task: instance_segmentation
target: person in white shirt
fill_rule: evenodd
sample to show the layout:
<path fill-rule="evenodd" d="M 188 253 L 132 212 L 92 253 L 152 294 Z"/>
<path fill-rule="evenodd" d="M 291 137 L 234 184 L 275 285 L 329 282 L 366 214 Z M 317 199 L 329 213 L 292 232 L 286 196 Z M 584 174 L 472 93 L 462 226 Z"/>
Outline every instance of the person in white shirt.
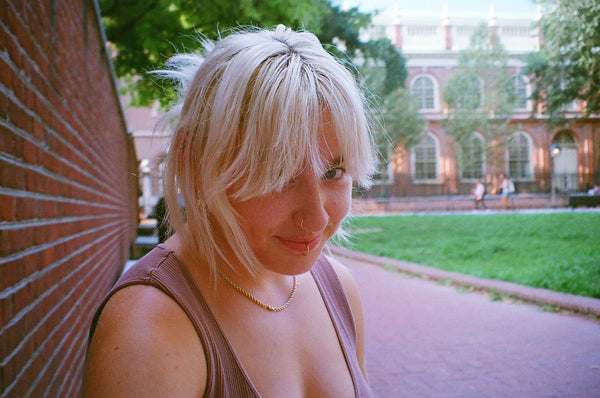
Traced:
<path fill-rule="evenodd" d="M 481 208 L 485 209 L 486 207 L 484 200 L 485 192 L 485 188 L 484 184 L 480 181 L 478 181 L 475 186 L 474 191 L 475 210 L 481 207 Z"/>
<path fill-rule="evenodd" d="M 503 174 L 501 183 L 500 187 L 501 191 L 503 208 L 506 209 L 513 207 L 511 203 L 509 206 L 509 200 L 510 196 L 514 193 L 515 189 L 514 185 L 511 179 L 504 174 Z"/>

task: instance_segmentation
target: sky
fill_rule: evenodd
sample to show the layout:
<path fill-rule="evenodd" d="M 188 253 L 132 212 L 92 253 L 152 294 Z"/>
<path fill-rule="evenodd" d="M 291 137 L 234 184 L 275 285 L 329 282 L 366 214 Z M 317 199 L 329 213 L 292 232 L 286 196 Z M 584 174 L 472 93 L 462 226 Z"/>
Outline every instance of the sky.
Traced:
<path fill-rule="evenodd" d="M 394 3 L 398 4 L 400 10 L 409 10 L 420 11 L 427 10 L 431 11 L 442 10 L 444 3 L 448 4 L 449 11 L 453 12 L 462 11 L 485 12 L 489 11 L 490 5 L 493 4 L 496 12 L 507 13 L 513 12 L 534 14 L 536 10 L 536 4 L 534 0 L 331 0 L 334 5 L 342 5 L 345 3 L 350 7 L 358 6 L 360 11 L 369 12 L 376 10 L 376 9 L 393 11 Z"/>

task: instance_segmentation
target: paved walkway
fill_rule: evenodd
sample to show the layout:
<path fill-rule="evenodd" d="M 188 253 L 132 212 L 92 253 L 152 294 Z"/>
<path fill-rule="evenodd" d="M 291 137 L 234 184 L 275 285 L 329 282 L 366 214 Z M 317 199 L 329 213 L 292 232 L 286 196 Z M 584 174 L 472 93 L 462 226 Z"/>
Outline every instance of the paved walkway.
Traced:
<path fill-rule="evenodd" d="M 369 372 L 370 383 L 378 397 L 593 397 L 600 397 L 600 322 L 585 317 L 545 312 L 535 305 L 493 300 L 481 293 L 464 293 L 459 289 L 429 280 L 411 277 L 352 257 L 346 257 L 342 260 L 351 268 L 359 284 L 365 308 L 366 359 Z"/>

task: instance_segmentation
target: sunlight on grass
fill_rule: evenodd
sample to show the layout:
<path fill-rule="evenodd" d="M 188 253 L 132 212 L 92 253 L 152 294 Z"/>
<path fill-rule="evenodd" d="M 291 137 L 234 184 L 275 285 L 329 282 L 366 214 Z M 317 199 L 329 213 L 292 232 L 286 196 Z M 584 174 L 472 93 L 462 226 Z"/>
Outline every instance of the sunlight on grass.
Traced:
<path fill-rule="evenodd" d="M 363 232 L 352 235 L 350 244 L 344 244 L 351 249 L 380 256 L 384 256 L 430 266 L 446 270 L 574 294 L 600 298 L 600 213 L 514 214 L 458 215 L 426 215 L 367 217 L 355 217 L 348 221 L 347 230 Z"/>

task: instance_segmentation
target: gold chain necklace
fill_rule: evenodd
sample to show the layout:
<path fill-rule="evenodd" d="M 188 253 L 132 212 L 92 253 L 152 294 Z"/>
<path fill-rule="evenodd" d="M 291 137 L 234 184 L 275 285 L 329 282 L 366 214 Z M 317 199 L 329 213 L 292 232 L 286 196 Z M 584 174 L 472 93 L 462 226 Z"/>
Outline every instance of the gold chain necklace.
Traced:
<path fill-rule="evenodd" d="M 271 306 L 263 302 L 239 286 L 232 281 L 226 274 L 222 272 L 220 268 L 217 268 L 218 273 L 221 278 L 229 285 L 256 304 L 263 308 L 273 312 L 278 312 L 283 310 L 289 306 L 293 299 L 297 289 L 298 285 L 296 275 L 293 275 L 293 287 L 289 296 L 286 302 L 282 306 L 276 307 Z"/>

